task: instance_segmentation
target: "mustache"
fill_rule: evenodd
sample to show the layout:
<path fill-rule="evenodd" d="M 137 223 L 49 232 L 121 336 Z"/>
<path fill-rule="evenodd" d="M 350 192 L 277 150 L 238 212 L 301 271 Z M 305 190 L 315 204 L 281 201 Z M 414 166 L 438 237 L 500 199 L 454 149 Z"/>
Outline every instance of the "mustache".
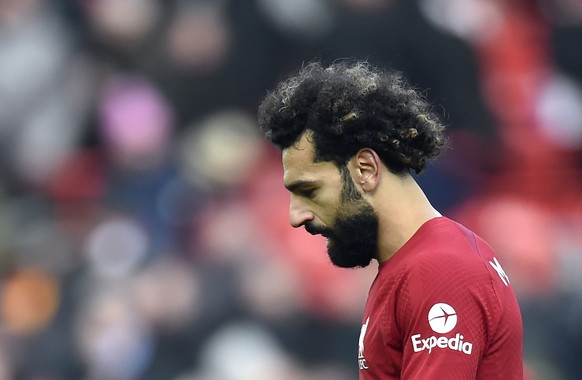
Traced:
<path fill-rule="evenodd" d="M 332 230 L 323 227 L 319 227 L 310 222 L 304 224 L 304 226 L 306 231 L 311 234 L 314 235 L 320 234 L 326 237 L 331 237 L 333 234 Z"/>

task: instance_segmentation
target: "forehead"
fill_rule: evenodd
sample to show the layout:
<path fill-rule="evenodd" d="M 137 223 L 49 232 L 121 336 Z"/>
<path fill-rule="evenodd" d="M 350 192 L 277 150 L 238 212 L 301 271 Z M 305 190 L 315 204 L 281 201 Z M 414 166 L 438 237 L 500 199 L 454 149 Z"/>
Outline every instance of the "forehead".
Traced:
<path fill-rule="evenodd" d="M 315 153 L 314 146 L 309 133 L 304 133 L 297 143 L 282 151 L 282 158 L 284 173 L 284 182 L 287 185 L 300 181 L 312 181 L 323 180 L 327 176 L 334 172 L 338 172 L 336 165 L 331 162 L 314 162 Z"/>

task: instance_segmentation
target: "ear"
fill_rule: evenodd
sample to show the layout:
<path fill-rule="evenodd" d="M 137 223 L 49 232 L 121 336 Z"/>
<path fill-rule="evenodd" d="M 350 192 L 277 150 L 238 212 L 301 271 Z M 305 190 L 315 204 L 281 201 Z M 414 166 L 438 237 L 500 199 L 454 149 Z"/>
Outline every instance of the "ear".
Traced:
<path fill-rule="evenodd" d="M 362 188 L 366 192 L 371 192 L 375 190 L 379 184 L 382 172 L 381 167 L 382 163 L 379 157 L 375 151 L 369 148 L 365 148 L 357 152 L 357 154 L 352 158 L 355 171 L 354 174 L 354 179 Z"/>

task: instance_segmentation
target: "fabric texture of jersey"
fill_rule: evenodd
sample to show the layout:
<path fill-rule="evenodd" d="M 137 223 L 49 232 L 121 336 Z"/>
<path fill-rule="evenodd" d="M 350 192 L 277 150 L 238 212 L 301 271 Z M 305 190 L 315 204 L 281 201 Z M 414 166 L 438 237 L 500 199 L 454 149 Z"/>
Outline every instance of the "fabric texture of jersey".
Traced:
<path fill-rule="evenodd" d="M 518 304 L 509 280 L 494 252 L 487 243 L 463 226 L 445 217 L 440 217 L 427 221 L 394 256 L 380 265 L 378 273 L 371 287 L 364 313 L 358 353 L 359 380 L 431 380 L 435 379 L 460 380 L 523 380 L 522 343 L 522 322 Z"/>

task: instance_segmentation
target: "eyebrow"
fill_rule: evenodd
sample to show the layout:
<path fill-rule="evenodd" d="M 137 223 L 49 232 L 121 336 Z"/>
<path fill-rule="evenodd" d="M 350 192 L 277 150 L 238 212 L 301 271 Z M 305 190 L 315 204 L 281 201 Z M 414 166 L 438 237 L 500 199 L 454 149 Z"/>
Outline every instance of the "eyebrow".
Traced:
<path fill-rule="evenodd" d="M 285 188 L 290 192 L 294 193 L 303 188 L 315 187 L 316 186 L 318 182 L 316 181 L 304 180 L 300 180 L 294 182 L 290 184 L 285 184 Z"/>

